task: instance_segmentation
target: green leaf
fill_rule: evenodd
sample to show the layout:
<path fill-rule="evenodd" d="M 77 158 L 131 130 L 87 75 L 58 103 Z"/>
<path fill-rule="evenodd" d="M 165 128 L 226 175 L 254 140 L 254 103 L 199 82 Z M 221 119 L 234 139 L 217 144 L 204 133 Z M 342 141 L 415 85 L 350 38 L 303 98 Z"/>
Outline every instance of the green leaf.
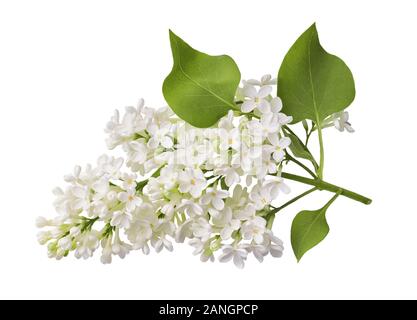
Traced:
<path fill-rule="evenodd" d="M 278 74 L 278 94 L 283 102 L 283 112 L 293 117 L 293 123 L 306 119 L 311 119 L 320 126 L 325 117 L 332 114 L 343 110 L 351 104 L 355 96 L 355 89 L 354 80 L 351 72 L 345 63 L 339 58 L 326 52 L 320 44 L 316 26 L 314 23 L 295 42 L 286 55 L 283 61 Z"/>
<path fill-rule="evenodd" d="M 328 208 L 338 196 L 340 193 L 339 191 L 323 208 L 311 211 L 305 210 L 298 213 L 292 222 L 291 233 L 291 242 L 293 250 L 298 262 L 306 252 L 318 244 L 327 236 L 329 229 L 326 218 L 326 212 Z"/>
<path fill-rule="evenodd" d="M 295 135 L 289 132 L 285 132 L 285 135 L 290 138 L 291 142 L 290 146 L 289 147 L 294 156 L 300 158 L 305 159 L 311 161 L 316 169 L 317 169 L 318 166 L 313 156 L 301 140 Z"/>
<path fill-rule="evenodd" d="M 163 94 L 169 105 L 178 116 L 195 127 L 208 127 L 213 125 L 231 109 L 237 108 L 234 102 L 235 93 L 240 81 L 240 72 L 236 64 L 232 58 L 226 55 L 212 56 L 205 54 L 194 49 L 171 31 L 170 32 L 170 39 L 173 57 L 173 67 L 171 72 L 166 78 L 163 84 Z"/>

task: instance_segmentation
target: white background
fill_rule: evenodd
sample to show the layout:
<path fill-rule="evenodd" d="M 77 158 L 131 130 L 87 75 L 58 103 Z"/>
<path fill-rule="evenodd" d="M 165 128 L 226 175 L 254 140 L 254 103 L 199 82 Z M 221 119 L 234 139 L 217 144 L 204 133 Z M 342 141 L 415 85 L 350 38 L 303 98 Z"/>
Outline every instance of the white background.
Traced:
<path fill-rule="evenodd" d="M 0 137 L 1 141 L 0 224 L 0 298 L 195 298 L 199 299 L 220 298 L 272 299 L 305 298 L 417 298 L 417 261 L 416 162 L 415 158 L 417 65 L 415 1 L 216 1 L 2 1 L 0 5 Z M 244 78 L 259 77 L 265 73 L 276 74 L 285 53 L 297 37 L 316 20 L 323 47 L 344 59 L 356 77 L 357 97 L 350 109 L 355 134 L 342 133 L 330 128 L 325 134 L 326 161 L 325 178 L 372 197 L 374 201 L 369 207 L 342 197 L 327 212 L 331 231 L 325 241 L 311 251 L 297 264 L 291 251 L 289 236 L 291 221 L 297 210 L 319 208 L 331 195 L 323 192 L 285 211 L 276 221 L 274 231 L 286 242 L 285 256 L 280 259 L 269 258 L 262 264 L 250 258 L 243 272 L 230 264 L 204 264 L 191 254 L 192 248 L 178 244 L 173 252 L 145 256 L 134 251 L 124 260 L 115 259 L 112 265 L 101 265 L 98 257 L 83 262 L 72 257 L 58 262 L 46 258 L 46 248 L 37 244 L 34 222 L 38 215 L 54 216 L 51 188 L 63 184 L 62 175 L 72 171 L 73 165 L 94 162 L 98 155 L 106 152 L 103 128 L 113 109 L 135 104 L 139 97 L 144 97 L 150 106 L 164 105 L 161 86 L 172 65 L 168 34 L 169 27 L 195 47 L 210 54 L 228 53 L 236 60 Z M 303 187 L 293 182 L 293 196 Z"/>

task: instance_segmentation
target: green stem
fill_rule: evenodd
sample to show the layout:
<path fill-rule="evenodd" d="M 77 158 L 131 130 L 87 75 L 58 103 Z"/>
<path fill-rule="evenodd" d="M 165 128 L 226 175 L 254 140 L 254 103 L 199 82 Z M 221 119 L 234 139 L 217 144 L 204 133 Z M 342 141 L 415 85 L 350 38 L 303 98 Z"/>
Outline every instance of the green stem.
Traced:
<path fill-rule="evenodd" d="M 323 175 L 324 159 L 324 147 L 323 142 L 322 131 L 320 125 L 317 124 L 318 135 L 319 139 L 320 149 L 320 160 L 318 172 L 318 177 L 321 179 L 323 179 Z"/>
<path fill-rule="evenodd" d="M 300 142 L 302 144 L 301 138 L 300 140 L 297 135 L 286 125 L 282 127 L 284 133 L 285 135 L 285 131 L 286 131 L 296 137 Z M 316 161 L 313 156 L 311 157 L 313 158 L 309 159 L 312 164 L 314 167 L 317 172 L 319 166 L 318 165 Z M 305 148 L 308 153 L 312 155 L 310 151 L 307 146 L 307 142 L 308 142 L 307 140 L 306 143 L 304 145 Z M 315 173 L 313 177 L 316 177 Z M 311 130 L 310 133 L 311 135 Z M 311 174 L 310 171 L 309 173 Z M 308 140 L 308 136 L 307 139 Z"/>
<path fill-rule="evenodd" d="M 266 218 L 267 222 L 267 228 L 271 230 L 272 226 L 275 216 L 276 213 L 282 210 L 288 206 L 302 198 L 311 193 L 319 189 L 316 187 L 314 187 L 302 193 L 288 201 L 279 207 L 275 208 L 269 212 Z"/>
<path fill-rule="evenodd" d="M 306 137 L 305 146 L 307 147 L 309 140 L 310 137 L 312 133 L 315 129 L 314 123 L 311 129 L 307 134 Z"/>
<path fill-rule="evenodd" d="M 312 170 L 311 170 L 306 166 L 302 163 L 287 153 L 286 154 L 286 159 L 293 162 L 302 168 L 307 172 L 314 178 L 318 178 L 317 177 Z"/>
<path fill-rule="evenodd" d="M 337 198 L 342 192 L 342 189 L 339 189 L 336 193 L 326 204 L 323 208 L 325 210 L 327 210 L 330 206 Z"/>
<path fill-rule="evenodd" d="M 365 204 L 371 204 L 372 200 L 364 196 L 354 192 L 329 183 L 324 181 L 320 179 L 312 179 L 296 175 L 290 173 L 282 172 L 280 177 L 287 179 L 314 186 L 320 190 L 324 190 L 336 193 L 340 190 L 340 194 L 346 197 Z"/>

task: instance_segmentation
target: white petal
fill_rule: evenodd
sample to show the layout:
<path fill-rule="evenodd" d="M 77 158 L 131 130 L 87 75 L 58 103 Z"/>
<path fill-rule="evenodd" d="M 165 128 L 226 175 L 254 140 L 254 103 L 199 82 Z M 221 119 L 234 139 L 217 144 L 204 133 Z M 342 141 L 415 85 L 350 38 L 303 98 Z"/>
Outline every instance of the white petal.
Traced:
<path fill-rule="evenodd" d="M 242 112 L 243 112 L 247 113 L 252 111 L 255 107 L 256 106 L 254 101 L 252 100 L 247 100 L 249 101 L 245 101 L 241 106 L 241 108 Z"/>
<path fill-rule="evenodd" d="M 219 210 L 219 211 L 223 209 L 224 207 L 224 201 L 219 198 L 218 199 L 217 197 L 212 200 L 212 203 L 215 209 Z"/>
<path fill-rule="evenodd" d="M 219 259 L 219 261 L 223 263 L 226 262 L 230 261 L 233 257 L 233 251 L 228 251 L 230 252 L 225 252 L 221 255 L 220 255 L 218 259 Z"/>
<path fill-rule="evenodd" d="M 173 146 L 173 142 L 171 138 L 167 136 L 166 136 L 162 138 L 161 145 L 165 148 L 171 148 Z"/>
<path fill-rule="evenodd" d="M 128 193 L 126 192 L 120 192 L 118 195 L 118 199 L 123 202 L 126 202 L 128 198 Z"/>
<path fill-rule="evenodd" d="M 280 140 L 279 144 L 281 148 L 287 148 L 291 143 L 291 142 L 290 138 L 286 137 L 284 137 Z"/>
<path fill-rule="evenodd" d="M 233 261 L 236 267 L 240 268 L 238 269 L 243 269 L 244 267 L 244 261 L 242 257 L 240 256 L 241 255 L 235 254 L 233 258 Z"/>
<path fill-rule="evenodd" d="M 272 99 L 270 103 L 271 105 L 272 112 L 277 113 L 282 110 L 282 100 L 278 97 L 276 97 Z"/>
<path fill-rule="evenodd" d="M 257 96 L 261 98 L 264 98 L 268 96 L 272 91 L 272 87 L 270 86 L 264 86 L 260 88 L 258 93 Z"/>
<path fill-rule="evenodd" d="M 268 139 L 270 143 L 274 146 L 278 146 L 279 144 L 279 140 L 280 142 L 278 135 L 279 134 L 270 134 L 269 136 L 268 134 Z"/>
<path fill-rule="evenodd" d="M 243 87 L 243 92 L 245 96 L 251 98 L 255 98 L 257 95 L 256 89 L 252 86 L 250 85 Z"/>
<path fill-rule="evenodd" d="M 258 261 L 262 263 L 264 259 L 263 253 L 262 255 L 258 250 L 254 250 L 253 253 L 253 254 Z"/>
<path fill-rule="evenodd" d="M 268 102 L 264 100 L 259 103 L 257 109 L 258 107 L 258 110 L 262 113 L 270 113 L 271 110 L 269 102 Z"/>
<path fill-rule="evenodd" d="M 290 188 L 283 182 L 282 181 L 279 185 L 281 191 L 286 194 L 290 193 Z"/>
<path fill-rule="evenodd" d="M 209 194 L 207 194 L 203 195 L 200 199 L 200 203 L 203 205 L 208 205 L 210 202 L 212 198 L 213 197 Z"/>
<path fill-rule="evenodd" d="M 254 79 L 250 79 L 246 81 L 247 84 L 260 86 L 261 84 L 262 83 L 258 80 Z"/>
<path fill-rule="evenodd" d="M 271 75 L 269 74 L 265 74 L 267 75 L 263 75 L 261 79 L 262 84 L 263 83 L 266 83 L 270 81 L 271 79 Z"/>
<path fill-rule="evenodd" d="M 351 133 L 355 132 L 355 131 L 350 125 L 346 124 L 345 123 L 345 127 L 348 132 Z"/>
<path fill-rule="evenodd" d="M 233 229 L 229 227 L 226 227 L 221 230 L 220 235 L 222 239 L 222 240 L 226 240 L 230 239 L 231 236 L 233 232 Z"/>
<path fill-rule="evenodd" d="M 158 147 L 159 143 L 159 142 L 155 137 L 151 137 L 153 138 L 150 138 L 147 144 L 149 148 L 154 149 Z"/>

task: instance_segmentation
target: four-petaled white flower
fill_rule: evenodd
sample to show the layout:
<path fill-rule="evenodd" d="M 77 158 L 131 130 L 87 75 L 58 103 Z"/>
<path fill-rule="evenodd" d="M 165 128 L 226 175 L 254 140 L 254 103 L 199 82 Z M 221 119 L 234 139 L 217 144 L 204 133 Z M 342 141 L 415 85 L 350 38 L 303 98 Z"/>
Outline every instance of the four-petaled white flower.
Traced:
<path fill-rule="evenodd" d="M 171 148 L 173 145 L 173 141 L 170 135 L 169 135 L 171 128 L 172 127 L 168 124 L 161 127 L 154 125 L 149 126 L 148 131 L 153 136 L 149 139 L 148 144 L 147 144 L 149 148 L 154 149 L 155 149 L 161 145 L 163 147 L 167 149 Z"/>
<path fill-rule="evenodd" d="M 187 168 L 179 173 L 178 181 L 179 179 L 179 191 L 182 193 L 190 193 L 192 197 L 196 198 L 200 197 L 204 187 L 206 186 L 206 180 L 203 173 L 200 169 L 195 169 Z"/>
<path fill-rule="evenodd" d="M 219 261 L 222 262 L 227 262 L 232 260 L 233 258 L 233 261 L 236 267 L 240 269 L 244 268 L 244 264 L 246 259 L 247 259 L 248 251 L 244 248 L 240 246 L 235 246 L 228 245 L 224 246 L 222 255 L 219 256 Z"/>
<path fill-rule="evenodd" d="M 134 189 L 129 189 L 126 191 L 120 192 L 118 195 L 118 199 L 123 203 L 125 204 L 126 208 L 128 211 L 132 211 L 138 206 L 142 203 L 142 199 L 138 196 L 137 197 L 136 190 Z"/>
<path fill-rule="evenodd" d="M 255 243 L 260 244 L 264 241 L 264 236 L 266 225 L 266 221 L 263 217 L 256 216 L 242 224 L 241 230 L 242 236 L 245 240 L 253 240 Z"/>
<path fill-rule="evenodd" d="M 243 90 L 245 97 L 246 95 L 246 100 L 242 103 L 241 108 L 242 112 L 247 113 L 253 111 L 256 107 L 260 112 L 265 113 L 270 112 L 270 104 L 266 99 L 272 91 L 272 87 L 268 86 L 264 86 L 257 90 L 254 86 L 246 85 Z"/>
<path fill-rule="evenodd" d="M 272 144 L 272 149 L 271 147 L 272 155 L 273 157 L 276 162 L 281 162 L 283 159 L 285 155 L 285 150 L 291 143 L 291 142 L 290 138 L 286 137 L 279 138 L 278 136 L 271 136 L 270 135 L 269 140 Z"/>
<path fill-rule="evenodd" d="M 224 199 L 228 197 L 228 191 L 224 190 L 219 190 L 212 188 L 207 188 L 205 193 L 200 199 L 200 203 L 203 205 L 212 205 L 215 209 L 221 211 L 224 207 Z"/>

